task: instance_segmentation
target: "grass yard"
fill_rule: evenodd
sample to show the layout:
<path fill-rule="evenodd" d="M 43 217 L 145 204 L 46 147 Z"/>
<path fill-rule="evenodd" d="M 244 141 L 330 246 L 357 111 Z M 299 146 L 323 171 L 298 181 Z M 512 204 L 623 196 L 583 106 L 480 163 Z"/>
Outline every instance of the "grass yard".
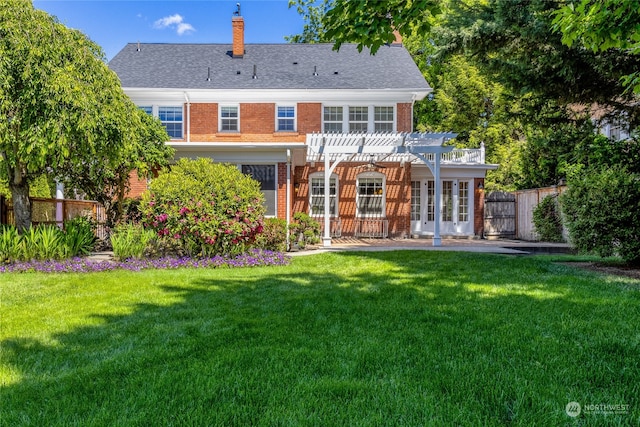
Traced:
<path fill-rule="evenodd" d="M 327 253 L 295 258 L 290 266 L 237 269 L 191 269 L 49 275 L 37 273 L 0 275 L 1 302 L 0 425 L 5 426 L 217 426 L 349 426 L 610 425 L 640 425 L 640 281 L 599 275 L 552 262 L 554 258 L 425 251 Z M 574 419 L 564 409 L 573 400 L 581 405 L 581 413 Z"/>

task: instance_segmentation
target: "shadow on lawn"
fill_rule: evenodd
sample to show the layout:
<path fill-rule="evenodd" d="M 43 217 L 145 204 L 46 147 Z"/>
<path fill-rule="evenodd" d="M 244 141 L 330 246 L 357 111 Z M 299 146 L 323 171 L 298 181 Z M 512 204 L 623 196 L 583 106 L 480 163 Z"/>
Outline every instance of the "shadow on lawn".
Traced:
<path fill-rule="evenodd" d="M 20 380 L 2 388 L 3 425 L 83 424 L 88 425 L 263 425 L 286 424 L 321 425 L 412 425 L 449 422 L 466 425 L 534 422 L 551 425 L 570 421 L 564 410 L 567 402 L 629 404 L 629 412 L 613 417 L 623 424 L 639 421 L 638 296 L 630 296 L 627 302 L 586 275 L 571 276 L 568 269 L 521 258 L 401 251 L 389 253 L 344 253 L 323 255 L 318 273 L 311 275 L 280 267 L 259 275 L 250 270 L 229 270 L 224 278 L 206 279 L 196 273 L 189 283 L 172 282 L 173 272 L 166 272 L 165 292 L 180 295 L 183 301 L 167 306 L 140 303 L 129 315 L 99 316 L 102 323 L 55 336 L 56 345 L 43 345 L 35 340 L 9 340 L 2 342 L 3 363 L 19 374 Z M 342 273 L 350 265 L 361 265 L 365 270 L 355 274 Z M 587 425 L 600 423 L 602 418 L 584 416 Z"/>

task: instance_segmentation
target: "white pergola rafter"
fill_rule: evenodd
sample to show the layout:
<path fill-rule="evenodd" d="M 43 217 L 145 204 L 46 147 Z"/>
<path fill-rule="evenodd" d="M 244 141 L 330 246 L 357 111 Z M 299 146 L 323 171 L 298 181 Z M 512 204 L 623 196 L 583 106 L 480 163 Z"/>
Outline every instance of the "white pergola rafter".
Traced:
<path fill-rule="evenodd" d="M 315 134 L 308 134 L 306 142 L 307 148 L 307 160 L 311 162 L 324 160 L 324 230 L 323 243 L 325 247 L 331 246 L 329 192 L 331 175 L 335 170 L 338 164 L 344 160 L 369 162 L 373 155 L 375 161 L 401 162 L 418 160 L 426 164 L 434 176 L 435 186 L 435 204 L 436 220 L 434 224 L 434 231 L 433 246 L 441 246 L 440 227 L 441 190 L 440 175 L 441 154 L 451 152 L 454 147 L 443 145 L 446 140 L 454 138 L 458 135 L 451 133 L 391 133 L 366 133 L 344 134 L 333 133 Z"/>

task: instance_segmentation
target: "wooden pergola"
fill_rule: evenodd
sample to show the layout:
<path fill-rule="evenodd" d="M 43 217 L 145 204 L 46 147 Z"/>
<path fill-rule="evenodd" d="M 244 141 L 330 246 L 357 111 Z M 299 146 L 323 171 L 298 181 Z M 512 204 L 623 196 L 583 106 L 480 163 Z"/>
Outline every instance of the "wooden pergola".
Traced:
<path fill-rule="evenodd" d="M 435 180 L 435 206 L 436 218 L 434 226 L 433 246 L 441 246 L 440 227 L 441 194 L 440 167 L 442 154 L 453 151 L 454 146 L 443 146 L 444 142 L 458 135 L 451 133 L 392 133 L 320 133 L 308 134 L 306 141 L 308 162 L 324 162 L 324 222 L 323 245 L 327 247 L 331 246 L 329 192 L 331 175 L 340 162 L 344 161 L 353 162 L 368 162 L 372 160 L 376 162 L 411 162 L 424 163 L 430 170 Z"/>

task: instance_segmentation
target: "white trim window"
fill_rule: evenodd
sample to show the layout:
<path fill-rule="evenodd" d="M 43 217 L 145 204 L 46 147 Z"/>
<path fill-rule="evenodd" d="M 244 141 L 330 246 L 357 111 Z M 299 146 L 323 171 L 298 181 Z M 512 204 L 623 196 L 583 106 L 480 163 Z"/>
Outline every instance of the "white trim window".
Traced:
<path fill-rule="evenodd" d="M 219 119 L 219 132 L 239 132 L 240 128 L 239 105 L 222 105 L 218 108 L 220 108 Z"/>
<path fill-rule="evenodd" d="M 343 114 L 343 107 L 339 106 L 325 106 L 323 112 L 323 132 L 335 132 L 339 133 L 343 132 L 343 123 L 344 119 Z"/>
<path fill-rule="evenodd" d="M 394 114 L 394 107 L 390 106 L 374 106 L 374 132 L 393 132 L 394 130 L 395 117 Z"/>
<path fill-rule="evenodd" d="M 322 172 L 310 174 L 309 183 L 310 189 L 309 193 L 310 201 L 310 215 L 315 216 L 324 216 L 324 199 L 325 190 L 324 173 Z M 337 217 L 338 213 L 338 175 L 332 174 L 330 178 L 329 189 L 329 201 L 330 215 L 333 217 Z"/>
<path fill-rule="evenodd" d="M 296 132 L 296 109 L 294 105 L 286 106 L 276 106 L 276 131 L 281 132 Z"/>
<path fill-rule="evenodd" d="M 386 216 L 386 178 L 384 174 L 376 172 L 366 172 L 357 176 L 356 184 L 357 190 L 356 197 L 357 217 L 378 217 L 382 218 Z"/>
<path fill-rule="evenodd" d="M 350 106 L 349 109 L 348 128 L 350 133 L 363 132 L 368 132 L 369 116 L 368 107 L 364 106 Z"/>
<path fill-rule="evenodd" d="M 355 133 L 378 132 L 393 132 L 396 128 L 396 107 L 393 105 L 345 105 L 339 106 L 325 105 L 323 108 L 323 132 L 336 132 L 340 133 L 344 132 Z"/>
<path fill-rule="evenodd" d="M 168 135 L 173 139 L 179 139 L 183 138 L 183 106 L 158 106 L 158 117 L 165 128 Z"/>
<path fill-rule="evenodd" d="M 260 189 L 265 198 L 265 204 L 266 210 L 265 215 L 275 217 L 277 214 L 277 181 L 276 164 L 242 164 L 241 169 L 242 173 L 251 176 L 252 178 L 260 183 Z"/>

